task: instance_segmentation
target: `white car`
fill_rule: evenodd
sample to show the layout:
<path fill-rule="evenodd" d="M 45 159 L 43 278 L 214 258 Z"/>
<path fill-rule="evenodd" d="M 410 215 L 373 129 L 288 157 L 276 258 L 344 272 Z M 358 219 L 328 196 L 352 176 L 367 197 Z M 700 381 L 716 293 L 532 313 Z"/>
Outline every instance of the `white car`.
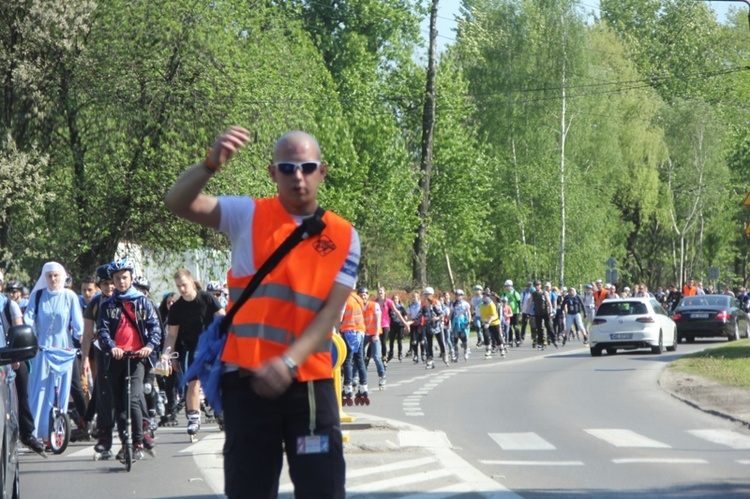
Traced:
<path fill-rule="evenodd" d="M 654 354 L 662 354 L 664 350 L 675 351 L 678 341 L 676 324 L 670 317 L 662 306 L 653 298 L 629 298 L 623 299 L 604 300 L 598 309 L 589 332 L 590 350 L 592 356 L 601 356 L 603 349 L 611 356 L 619 349 L 632 350 L 640 348 L 650 348 Z"/>

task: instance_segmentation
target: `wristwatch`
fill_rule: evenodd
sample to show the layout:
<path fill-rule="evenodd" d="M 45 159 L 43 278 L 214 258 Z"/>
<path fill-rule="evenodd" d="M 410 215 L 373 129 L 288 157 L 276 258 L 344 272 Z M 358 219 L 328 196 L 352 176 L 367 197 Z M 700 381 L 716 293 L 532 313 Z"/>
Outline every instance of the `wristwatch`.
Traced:
<path fill-rule="evenodd" d="M 298 375 L 298 367 L 296 363 L 291 358 L 286 355 L 281 355 L 280 357 L 289 370 L 292 378 L 297 379 Z"/>

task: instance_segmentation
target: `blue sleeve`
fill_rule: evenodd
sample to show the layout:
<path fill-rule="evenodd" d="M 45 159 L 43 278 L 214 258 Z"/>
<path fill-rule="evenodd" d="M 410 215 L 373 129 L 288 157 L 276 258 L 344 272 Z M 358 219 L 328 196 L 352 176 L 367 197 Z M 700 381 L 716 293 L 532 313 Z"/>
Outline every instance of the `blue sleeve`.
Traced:
<path fill-rule="evenodd" d="M 82 313 L 79 301 L 77 299 L 78 297 L 72 291 L 68 294 L 72 297 L 70 311 L 70 328 L 75 339 L 80 340 L 83 333 L 83 320 Z"/>
<path fill-rule="evenodd" d="M 97 333 L 99 342 L 103 352 L 108 352 L 117 345 L 111 338 L 110 324 L 110 320 L 105 310 L 108 306 L 110 299 L 107 299 L 100 303 L 99 308 L 99 316 L 97 326 Z"/>
<path fill-rule="evenodd" d="M 162 333 L 159 319 L 155 309 L 149 300 L 147 298 L 145 301 L 147 317 L 146 322 L 148 344 L 146 345 L 155 351 L 160 346 Z"/>
<path fill-rule="evenodd" d="M 29 296 L 29 300 L 25 312 L 23 316 L 24 324 L 32 327 L 36 332 L 35 325 L 36 311 L 33 307 L 29 305 L 35 302 L 31 299 L 37 295 L 33 294 Z M 41 293 L 43 290 L 37 290 L 36 293 Z"/>

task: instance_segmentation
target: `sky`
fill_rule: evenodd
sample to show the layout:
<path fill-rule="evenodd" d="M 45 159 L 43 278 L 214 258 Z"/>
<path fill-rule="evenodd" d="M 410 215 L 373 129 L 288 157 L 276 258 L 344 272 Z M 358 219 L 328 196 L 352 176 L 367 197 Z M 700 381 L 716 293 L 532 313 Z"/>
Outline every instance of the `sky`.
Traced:
<path fill-rule="evenodd" d="M 439 0 L 438 9 L 438 19 L 437 23 L 438 35 L 437 42 L 439 52 L 443 49 L 445 45 L 453 43 L 455 36 L 454 30 L 457 24 L 454 20 L 459 13 L 461 0 Z M 717 13 L 718 20 L 723 21 L 731 6 L 747 9 L 747 5 L 742 1 L 735 1 L 731 2 L 723 1 L 712 1 L 708 2 Z M 599 0 L 585 0 L 580 2 L 583 7 L 589 12 L 596 11 L 598 15 Z M 429 14 L 426 19 L 422 24 L 421 31 L 426 41 L 429 34 Z"/>

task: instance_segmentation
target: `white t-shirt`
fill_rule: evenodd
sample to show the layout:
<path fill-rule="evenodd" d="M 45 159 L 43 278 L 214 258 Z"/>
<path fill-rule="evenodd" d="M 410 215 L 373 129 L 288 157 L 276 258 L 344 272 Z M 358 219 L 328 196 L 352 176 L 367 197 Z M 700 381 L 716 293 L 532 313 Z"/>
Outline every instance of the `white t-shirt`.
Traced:
<path fill-rule="evenodd" d="M 252 198 L 245 196 L 222 196 L 218 198 L 221 211 L 221 217 L 219 230 L 229 236 L 232 248 L 231 261 L 233 276 L 240 277 L 256 274 L 257 270 L 254 265 L 252 230 L 253 217 L 255 212 L 255 203 Z M 348 255 L 341 269 L 336 277 L 335 282 L 351 288 L 355 287 L 357 280 L 357 271 L 360 259 L 360 240 L 356 229 L 352 228 L 352 235 Z M 298 225 L 306 218 L 292 215 L 292 217 Z"/>

